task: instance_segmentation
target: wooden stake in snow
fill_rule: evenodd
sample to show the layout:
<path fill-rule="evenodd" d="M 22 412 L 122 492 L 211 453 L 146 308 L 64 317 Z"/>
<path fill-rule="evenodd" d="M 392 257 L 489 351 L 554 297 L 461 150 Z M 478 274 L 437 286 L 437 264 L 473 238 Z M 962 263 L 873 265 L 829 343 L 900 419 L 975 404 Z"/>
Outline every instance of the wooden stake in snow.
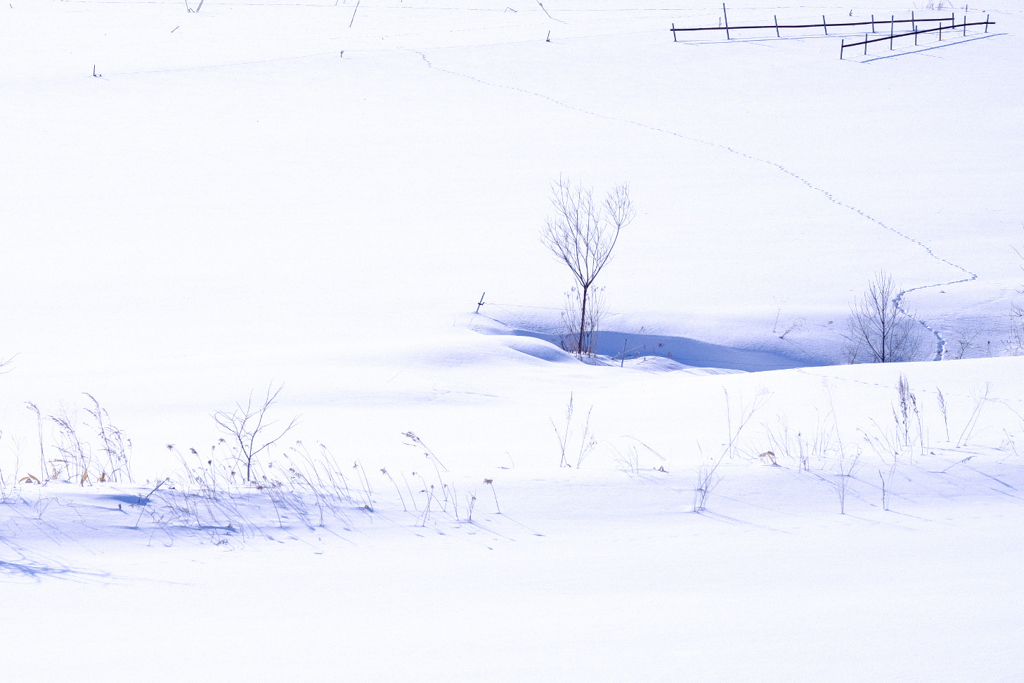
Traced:
<path fill-rule="evenodd" d="M 727 17 L 726 6 L 723 2 L 723 15 L 725 23 L 725 29 L 727 37 L 727 41 L 731 39 L 730 36 Z"/>
<path fill-rule="evenodd" d="M 480 300 L 477 305 L 476 313 L 478 314 L 481 306 L 484 305 L 484 299 L 486 292 L 483 292 L 481 296 Z"/>
<path fill-rule="evenodd" d="M 352 17 L 350 21 L 349 28 L 351 28 L 354 22 L 355 16 L 360 4 L 361 0 L 357 0 L 357 4 L 353 12 L 353 13 Z"/>

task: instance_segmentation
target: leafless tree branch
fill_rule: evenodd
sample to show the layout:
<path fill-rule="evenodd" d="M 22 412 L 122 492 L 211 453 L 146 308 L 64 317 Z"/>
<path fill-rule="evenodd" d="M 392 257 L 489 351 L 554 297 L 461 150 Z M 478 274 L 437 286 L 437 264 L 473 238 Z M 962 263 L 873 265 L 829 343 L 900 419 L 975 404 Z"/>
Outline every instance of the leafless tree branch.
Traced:
<path fill-rule="evenodd" d="M 896 300 L 898 289 L 889 275 L 883 272 L 878 272 L 862 298 L 858 299 L 852 307 L 849 321 L 850 345 L 857 350 L 849 355 L 852 363 L 862 359 L 868 362 L 897 362 L 913 360 L 917 357 L 921 342 L 918 325 L 914 319 L 898 307 Z"/>
<path fill-rule="evenodd" d="M 252 481 L 252 469 L 256 457 L 282 439 L 297 423 L 297 418 L 292 419 L 284 429 L 279 431 L 273 429 L 275 422 L 267 422 L 267 413 L 276 400 L 283 387 L 274 390 L 272 386 L 267 389 L 266 397 L 260 402 L 255 403 L 252 393 L 244 407 L 238 402 L 234 411 L 217 411 L 212 417 L 221 431 L 228 435 L 236 448 L 239 461 L 244 464 L 246 471 L 246 481 Z"/>
<path fill-rule="evenodd" d="M 588 296 L 591 292 L 591 286 L 610 259 L 620 233 L 635 217 L 635 210 L 630 199 L 628 185 L 623 183 L 610 191 L 602 204 L 595 206 L 592 190 L 567 179 L 560 178 L 552 187 L 552 202 L 556 215 L 547 218 L 541 233 L 541 241 L 554 255 L 570 269 L 578 284 L 580 303 L 578 315 L 580 321 L 577 341 L 573 346 L 578 356 L 586 355 L 592 352 L 592 344 L 586 344 Z"/>

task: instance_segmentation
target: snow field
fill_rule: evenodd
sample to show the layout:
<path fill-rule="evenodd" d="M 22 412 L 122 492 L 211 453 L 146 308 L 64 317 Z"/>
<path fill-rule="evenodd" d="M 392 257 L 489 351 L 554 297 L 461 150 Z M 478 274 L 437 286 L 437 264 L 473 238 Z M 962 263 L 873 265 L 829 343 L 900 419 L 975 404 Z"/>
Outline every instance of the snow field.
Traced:
<path fill-rule="evenodd" d="M 716 23 L 718 8 L 602 3 L 378 3 L 238 4 L 209 0 L 196 15 L 179 3 L 13 2 L 1 9 L 0 304 L 0 358 L 15 357 L 0 381 L 1 572 L 6 609 L 0 628 L 9 680 L 101 680 L 126 671 L 152 679 L 287 680 L 1019 680 L 1022 661 L 1021 521 L 1022 364 L 1006 354 L 1007 312 L 1020 287 L 1022 116 L 1020 10 L 1008 2 L 985 9 L 998 24 L 991 37 L 873 62 L 838 59 L 838 36 L 671 42 L 668 26 Z M 580 364 L 550 344 L 569 279 L 538 242 L 551 182 L 563 174 L 603 189 L 627 180 L 639 212 L 602 277 L 609 307 L 600 362 Z M 196 471 L 221 438 L 209 415 L 283 383 L 274 419 L 301 423 L 261 465 L 331 468 L 347 485 L 251 487 L 190 481 L 176 452 Z M 908 307 L 970 361 L 839 367 L 848 307 L 878 269 L 894 274 Z M 91 392 L 132 440 L 134 483 L 18 482 L 38 470 L 39 426 L 27 400 L 47 415 L 69 415 L 94 449 L 83 391 Z M 755 0 L 730 11 L 730 22 L 899 14 L 923 8 L 862 2 L 800 9 Z M 919 410 L 902 423 L 896 384 L 905 374 Z M 558 443 L 570 394 L 575 408 L 563 468 Z M 301 460 L 292 447 L 318 454 L 323 443 L 334 459 Z M 45 420 L 42 445 L 54 457 L 57 437 Z M 413 431 L 444 468 L 407 443 Z M 716 484 L 696 514 L 695 488 Z M 594 448 L 581 434 L 588 411 Z"/>

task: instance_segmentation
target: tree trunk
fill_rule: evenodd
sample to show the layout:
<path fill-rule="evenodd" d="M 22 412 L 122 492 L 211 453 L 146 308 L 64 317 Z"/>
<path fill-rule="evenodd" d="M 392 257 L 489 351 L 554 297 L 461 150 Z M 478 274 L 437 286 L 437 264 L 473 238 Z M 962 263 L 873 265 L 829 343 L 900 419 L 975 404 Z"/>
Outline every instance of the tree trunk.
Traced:
<path fill-rule="evenodd" d="M 587 298 L 589 286 L 582 286 L 581 320 L 580 324 L 578 350 L 578 356 L 581 357 L 584 353 L 584 340 L 586 317 Z"/>

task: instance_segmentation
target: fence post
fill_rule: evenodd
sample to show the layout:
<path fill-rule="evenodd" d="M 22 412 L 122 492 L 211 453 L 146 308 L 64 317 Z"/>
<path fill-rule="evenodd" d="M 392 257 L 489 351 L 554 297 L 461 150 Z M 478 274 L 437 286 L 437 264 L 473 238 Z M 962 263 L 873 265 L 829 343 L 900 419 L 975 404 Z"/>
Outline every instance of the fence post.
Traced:
<path fill-rule="evenodd" d="M 843 53 L 845 49 L 845 38 L 842 39 L 841 50 L 841 55 L 840 57 L 842 61 L 843 59 Z"/>
<path fill-rule="evenodd" d="M 864 49 L 864 54 L 866 57 L 867 53 L 868 47 L 868 41 L 867 43 L 868 38 L 868 34 L 866 32 L 865 36 Z"/>
<path fill-rule="evenodd" d="M 871 15 L 871 32 L 873 35 L 876 31 L 875 30 L 875 26 L 874 15 Z"/>
<path fill-rule="evenodd" d="M 780 37 L 779 29 L 777 19 L 777 15 L 773 15 L 776 30 L 777 36 L 778 37 Z"/>
<path fill-rule="evenodd" d="M 723 2 L 723 15 L 725 19 L 725 28 L 727 36 L 727 40 L 731 40 L 728 25 L 726 6 Z"/>
<path fill-rule="evenodd" d="M 964 37 L 966 36 L 967 20 L 966 12 L 963 18 L 963 33 Z"/>
<path fill-rule="evenodd" d="M 916 28 L 915 17 L 914 11 L 912 11 L 912 31 L 916 32 Z"/>
<path fill-rule="evenodd" d="M 480 300 L 477 305 L 476 313 L 478 314 L 481 306 L 485 304 L 484 299 L 486 293 L 484 292 L 481 296 Z"/>
<path fill-rule="evenodd" d="M 823 17 L 823 23 L 824 33 L 827 37 L 828 34 L 827 29 L 827 24 L 826 19 L 824 14 Z"/>
<path fill-rule="evenodd" d="M 890 50 L 894 49 L 893 48 L 894 25 L 894 15 L 892 15 L 890 25 Z"/>
<path fill-rule="evenodd" d="M 988 33 L 988 29 L 989 23 L 990 14 L 988 14 L 987 16 L 986 14 L 985 29 L 985 33 Z"/>
<path fill-rule="evenodd" d="M 677 40 L 675 28 L 674 23 L 672 23 L 672 27 L 673 41 L 676 42 L 677 42 Z"/>

